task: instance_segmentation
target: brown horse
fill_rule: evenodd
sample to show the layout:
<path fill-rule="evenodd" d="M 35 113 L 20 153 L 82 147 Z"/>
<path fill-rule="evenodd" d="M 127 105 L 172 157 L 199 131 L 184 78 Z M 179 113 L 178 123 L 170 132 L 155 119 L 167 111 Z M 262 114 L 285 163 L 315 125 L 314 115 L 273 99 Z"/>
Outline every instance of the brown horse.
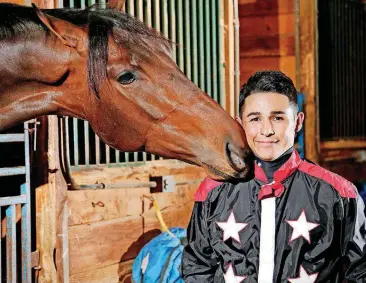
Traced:
<path fill-rule="evenodd" d="M 110 146 L 123 151 L 145 151 L 165 157 L 178 159 L 201 166 L 215 179 L 244 178 L 248 171 L 246 159 L 249 155 L 243 130 L 217 103 L 187 79 L 170 57 L 171 44 L 147 26 L 126 14 L 110 9 L 58 9 L 46 10 L 9 4 L 0 4 L 0 131 L 19 123 L 41 115 L 54 114 L 65 115 L 87 120 L 101 139 Z"/>

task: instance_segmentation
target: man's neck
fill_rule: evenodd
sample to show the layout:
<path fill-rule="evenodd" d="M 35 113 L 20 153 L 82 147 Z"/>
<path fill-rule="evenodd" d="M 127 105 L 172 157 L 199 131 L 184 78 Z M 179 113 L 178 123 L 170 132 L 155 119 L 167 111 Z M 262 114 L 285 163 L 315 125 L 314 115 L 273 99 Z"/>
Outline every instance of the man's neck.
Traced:
<path fill-rule="evenodd" d="M 276 159 L 272 161 L 264 161 L 257 157 L 255 157 L 255 159 L 258 165 L 262 168 L 266 175 L 268 182 L 269 183 L 273 181 L 274 172 L 278 170 L 290 157 L 291 156 L 294 149 L 292 146 L 290 149 L 289 149 Z"/>

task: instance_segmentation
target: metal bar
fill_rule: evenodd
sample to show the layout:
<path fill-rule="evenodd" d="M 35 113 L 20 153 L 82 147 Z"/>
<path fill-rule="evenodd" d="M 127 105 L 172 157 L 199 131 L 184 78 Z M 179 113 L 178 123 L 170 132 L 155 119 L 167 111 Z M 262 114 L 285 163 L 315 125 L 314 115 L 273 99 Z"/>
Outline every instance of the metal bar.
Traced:
<path fill-rule="evenodd" d="M 145 12 L 145 18 L 146 20 L 145 19 L 146 24 L 150 27 L 152 27 L 152 8 L 151 1 L 153 0 L 146 0 L 145 3 L 146 7 Z"/>
<path fill-rule="evenodd" d="M 7 265 L 7 283 L 15 283 L 17 282 L 16 259 L 16 208 L 15 204 L 10 205 L 6 210 L 6 215 L 7 219 L 6 223 L 7 229 L 6 233 Z"/>
<path fill-rule="evenodd" d="M 85 163 L 88 167 L 90 165 L 89 156 L 90 152 L 89 141 L 89 125 L 88 121 L 84 121 L 84 135 L 85 153 Z"/>
<path fill-rule="evenodd" d="M 211 35 L 212 43 L 212 69 L 213 85 L 212 96 L 214 100 L 218 102 L 218 88 L 219 80 L 217 72 L 217 68 L 218 62 L 217 63 L 218 58 L 217 53 L 217 27 L 218 23 L 217 18 L 217 10 L 216 12 L 217 7 L 216 0 L 212 0 L 214 1 L 211 6 L 212 27 Z"/>
<path fill-rule="evenodd" d="M 99 0 L 99 4 L 100 4 L 102 8 L 106 8 L 106 0 Z"/>
<path fill-rule="evenodd" d="M 134 152 L 133 154 L 134 158 L 133 161 L 136 162 L 138 161 L 138 152 Z"/>
<path fill-rule="evenodd" d="M 24 142 L 24 134 L 1 134 L 0 137 L 0 143 L 4 143 L 17 142 Z"/>
<path fill-rule="evenodd" d="M 212 66 L 211 59 L 211 38 L 210 7 L 212 4 L 211 0 L 205 0 L 205 42 L 204 46 L 205 44 L 206 66 L 204 72 L 206 75 L 206 91 L 211 97 L 213 96 L 212 91 L 212 71 L 211 64 Z"/>
<path fill-rule="evenodd" d="M 8 167 L 0 168 L 0 177 L 7 176 L 21 175 L 25 174 L 26 171 L 25 166 L 19 166 L 17 167 Z"/>
<path fill-rule="evenodd" d="M 115 150 L 115 156 L 116 164 L 120 164 L 120 151 L 119 150 Z"/>
<path fill-rule="evenodd" d="M 176 34 L 177 31 L 176 26 L 176 13 L 175 0 L 172 0 L 168 3 L 170 3 L 169 8 L 169 25 L 170 35 L 169 37 L 172 42 L 173 42 L 172 51 L 172 57 L 175 62 L 177 62 L 177 58 L 176 41 L 177 41 Z"/>
<path fill-rule="evenodd" d="M 130 152 L 126 152 L 124 153 L 125 159 L 125 163 L 129 163 L 130 162 L 129 153 Z"/>
<path fill-rule="evenodd" d="M 110 162 L 110 147 L 107 145 L 105 145 L 106 162 L 106 164 L 109 168 Z"/>
<path fill-rule="evenodd" d="M 99 165 L 100 163 L 100 140 L 98 136 L 97 135 L 96 133 L 95 135 L 95 144 L 96 160 L 96 164 Z"/>
<path fill-rule="evenodd" d="M 161 31 L 160 18 L 160 0 L 154 0 L 154 22 L 153 24 L 156 30 L 159 32 Z"/>
<path fill-rule="evenodd" d="M 132 188 L 151 187 L 156 187 L 158 183 L 154 182 L 132 182 L 130 183 L 120 183 L 106 184 L 102 183 L 96 184 L 84 184 L 80 185 L 80 188 L 83 189 L 105 189 L 128 188 Z"/>
<path fill-rule="evenodd" d="M 24 195 L 17 195 L 19 196 L 7 197 L 1 197 L 0 200 L 0 207 L 5 206 L 13 205 L 18 204 L 22 204 L 26 203 L 27 199 L 28 198 Z"/>
<path fill-rule="evenodd" d="M 79 165 L 79 151 L 78 134 L 78 120 L 77 118 L 73 118 L 73 137 L 74 143 L 73 148 L 74 146 L 74 165 L 77 166 Z"/>
<path fill-rule="evenodd" d="M 223 10 L 222 4 L 222 0 L 218 0 L 217 11 L 217 16 L 218 38 L 218 44 L 219 48 L 218 53 L 219 55 L 218 66 L 219 81 L 218 96 L 219 105 L 224 106 L 225 95 L 224 94 L 224 67 L 224 57 L 223 59 L 224 43 L 223 38 L 224 28 L 221 24 L 221 20 L 223 19 L 222 8 Z"/>
<path fill-rule="evenodd" d="M 143 5 L 143 0 L 135 0 L 136 3 L 137 1 L 137 9 L 136 13 L 137 11 L 136 15 L 137 13 L 137 19 L 143 22 L 144 20 Z"/>
<path fill-rule="evenodd" d="M 162 10 L 162 16 L 161 14 L 162 20 L 162 31 L 163 35 L 167 38 L 169 37 L 169 30 L 168 13 L 168 5 L 167 0 L 162 0 L 161 8 Z"/>
<path fill-rule="evenodd" d="M 178 41 L 178 65 L 182 71 L 183 72 L 185 72 L 184 59 L 184 34 L 183 15 L 183 0 L 177 0 L 177 11 L 178 19 L 177 23 Z"/>
<path fill-rule="evenodd" d="M 65 123 L 64 126 L 65 136 L 65 140 L 66 158 L 66 165 L 69 169 L 71 165 L 70 162 L 70 144 L 69 127 L 69 117 L 65 117 L 64 119 Z"/>
<path fill-rule="evenodd" d="M 185 47 L 184 45 L 185 67 L 185 73 L 187 77 L 191 80 L 192 79 L 191 62 L 191 29 L 190 8 L 190 2 L 185 0 L 184 3 L 184 23 L 185 21 L 184 37 Z"/>
<path fill-rule="evenodd" d="M 69 0 L 69 6 L 70 8 L 74 8 L 74 0 Z"/>
<path fill-rule="evenodd" d="M 234 28 L 234 90 L 235 88 L 234 97 L 234 112 L 236 117 L 238 114 L 238 107 L 239 103 L 238 101 L 240 90 L 240 45 L 239 47 L 240 41 L 240 36 L 239 29 L 240 25 L 239 20 L 239 10 L 238 12 L 239 7 L 238 0 L 234 0 L 233 9 L 234 7 L 234 24 L 233 22 Z"/>
<path fill-rule="evenodd" d="M 130 0 L 128 4 L 128 13 L 133 16 L 135 16 L 135 13 L 134 0 Z"/>
<path fill-rule="evenodd" d="M 196 11 L 197 5 L 196 0 L 192 0 L 191 9 L 191 13 L 192 17 L 191 21 L 192 25 L 192 36 L 193 40 L 192 45 L 193 43 L 192 52 L 192 65 L 193 81 L 197 86 L 198 84 L 198 52 L 197 33 L 197 15 Z"/>
<path fill-rule="evenodd" d="M 2 249 L 2 225 L 0 225 L 0 280 L 2 281 L 3 276 L 2 273 L 2 254 L 3 256 Z M 0 220 L 2 223 L 2 218 L 1 207 L 0 210 Z"/>
<path fill-rule="evenodd" d="M 30 186 L 30 151 L 29 153 L 30 146 L 29 137 L 28 124 L 27 121 L 24 125 L 24 131 L 25 141 L 24 145 L 25 153 L 26 180 L 25 184 L 21 185 L 21 194 L 26 196 L 26 203 L 22 205 L 21 231 L 22 247 L 22 282 L 31 282 L 32 278 L 31 277 L 31 212 L 30 205 L 31 207 Z"/>
<path fill-rule="evenodd" d="M 200 88 L 206 92 L 205 75 L 205 66 L 204 41 L 204 16 L 203 9 L 204 5 L 203 4 L 203 0 L 198 0 L 199 5 L 198 6 L 198 15 L 199 23 L 198 21 L 199 28 L 198 26 L 199 32 L 198 31 L 199 36 L 198 38 L 199 50 L 199 84 Z"/>
<path fill-rule="evenodd" d="M 88 0 L 88 5 L 89 7 L 95 4 L 97 2 L 94 0 Z"/>
<path fill-rule="evenodd" d="M 87 1 L 85 0 L 81 0 L 80 3 L 81 1 L 80 5 L 81 3 L 81 9 L 85 9 L 86 7 L 85 2 Z"/>

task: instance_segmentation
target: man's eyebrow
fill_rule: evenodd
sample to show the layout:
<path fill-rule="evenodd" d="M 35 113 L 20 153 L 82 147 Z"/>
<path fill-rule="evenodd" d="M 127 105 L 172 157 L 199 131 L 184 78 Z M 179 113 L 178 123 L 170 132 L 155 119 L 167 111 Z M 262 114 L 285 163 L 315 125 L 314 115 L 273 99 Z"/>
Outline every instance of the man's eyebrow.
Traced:
<path fill-rule="evenodd" d="M 261 114 L 260 112 L 250 112 L 247 116 L 247 117 L 252 116 L 257 116 Z"/>
<path fill-rule="evenodd" d="M 271 114 L 276 114 L 274 115 L 281 114 L 286 114 L 286 112 L 282 111 L 271 111 Z"/>

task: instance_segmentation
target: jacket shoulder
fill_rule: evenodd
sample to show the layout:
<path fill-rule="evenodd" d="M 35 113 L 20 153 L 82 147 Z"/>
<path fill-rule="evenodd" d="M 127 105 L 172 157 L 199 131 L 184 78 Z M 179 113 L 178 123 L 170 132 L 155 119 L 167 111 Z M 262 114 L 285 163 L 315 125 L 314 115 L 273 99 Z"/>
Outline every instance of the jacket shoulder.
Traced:
<path fill-rule="evenodd" d="M 309 175 L 322 180 L 331 185 L 342 197 L 349 198 L 357 198 L 357 191 L 354 185 L 349 181 L 339 175 L 332 172 L 316 164 L 311 163 L 306 161 L 302 161 L 299 166 L 299 170 Z"/>
<path fill-rule="evenodd" d="M 223 184 L 223 182 L 219 182 L 207 177 L 202 181 L 202 182 L 197 190 L 195 194 L 195 201 L 200 202 L 202 202 L 206 200 L 209 193 L 215 188 Z"/>

